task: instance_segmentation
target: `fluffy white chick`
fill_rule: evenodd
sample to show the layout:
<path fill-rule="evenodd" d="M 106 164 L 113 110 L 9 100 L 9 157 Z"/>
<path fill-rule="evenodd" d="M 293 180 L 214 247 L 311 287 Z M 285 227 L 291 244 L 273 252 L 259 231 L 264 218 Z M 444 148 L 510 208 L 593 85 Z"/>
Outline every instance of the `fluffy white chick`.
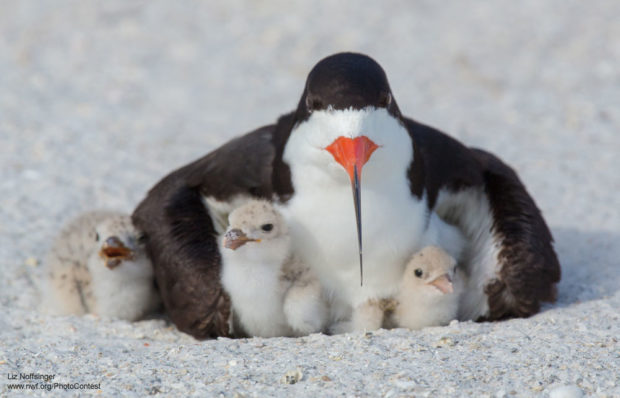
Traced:
<path fill-rule="evenodd" d="M 152 265 L 146 254 L 139 233 L 133 226 L 129 215 L 104 211 L 93 211 L 82 214 L 62 229 L 55 241 L 47 259 L 48 274 L 47 299 L 44 305 L 54 314 L 80 314 L 91 313 L 102 317 L 123 319 L 131 321 L 137 320 L 158 308 L 160 299 L 155 287 Z"/>
<path fill-rule="evenodd" d="M 400 284 L 398 293 L 394 298 L 394 308 L 388 319 L 390 326 L 407 328 L 415 330 L 430 326 L 437 326 L 446 325 L 452 320 L 457 318 L 460 296 L 463 290 L 464 283 L 461 271 L 457 269 L 457 261 L 441 248 L 434 246 L 428 246 L 413 255 L 407 265 Z"/>
<path fill-rule="evenodd" d="M 250 336 L 270 337 L 306 335 L 310 333 L 323 331 L 327 321 L 328 311 L 320 284 L 309 268 L 300 263 L 293 253 L 291 247 L 291 240 L 286 223 L 282 216 L 269 202 L 260 200 L 249 201 L 229 214 L 229 226 L 222 238 L 222 283 L 231 299 L 233 310 L 233 328 L 236 334 L 244 333 Z"/>

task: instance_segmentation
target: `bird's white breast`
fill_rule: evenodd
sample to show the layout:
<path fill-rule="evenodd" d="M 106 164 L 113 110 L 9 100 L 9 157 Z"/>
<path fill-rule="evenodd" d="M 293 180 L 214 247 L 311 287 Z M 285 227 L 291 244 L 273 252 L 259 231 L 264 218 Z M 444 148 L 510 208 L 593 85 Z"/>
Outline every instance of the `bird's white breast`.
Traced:
<path fill-rule="evenodd" d="M 426 229 L 427 211 L 425 202 L 412 195 L 406 173 L 413 159 L 412 141 L 404 127 L 383 109 L 360 110 L 331 110 L 314 112 L 309 119 L 294 128 L 285 149 L 284 160 L 290 167 L 295 194 L 281 209 L 289 225 L 294 247 L 304 262 L 313 267 L 328 290 L 348 306 L 355 306 L 370 298 L 391 296 L 397 287 L 407 260 L 419 247 Z M 364 273 L 364 285 L 360 288 L 359 259 L 354 209 L 350 182 L 347 173 L 324 148 L 340 136 L 353 137 L 366 135 L 379 146 L 362 170 L 361 185 Z"/>

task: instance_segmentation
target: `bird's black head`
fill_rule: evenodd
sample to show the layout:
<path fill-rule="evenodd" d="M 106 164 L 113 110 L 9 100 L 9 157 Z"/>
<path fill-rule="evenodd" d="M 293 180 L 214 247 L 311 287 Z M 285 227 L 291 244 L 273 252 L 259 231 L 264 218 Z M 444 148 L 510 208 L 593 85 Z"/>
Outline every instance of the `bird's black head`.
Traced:
<path fill-rule="evenodd" d="M 327 57 L 318 62 L 308 75 L 304 91 L 298 107 L 297 116 L 298 121 L 305 120 L 314 110 L 323 110 L 328 108 L 337 109 L 362 109 L 368 107 L 387 108 L 389 112 L 395 116 L 400 115 L 395 102 L 385 73 L 381 66 L 371 58 L 363 54 L 345 52 L 347 53 L 338 53 Z"/>

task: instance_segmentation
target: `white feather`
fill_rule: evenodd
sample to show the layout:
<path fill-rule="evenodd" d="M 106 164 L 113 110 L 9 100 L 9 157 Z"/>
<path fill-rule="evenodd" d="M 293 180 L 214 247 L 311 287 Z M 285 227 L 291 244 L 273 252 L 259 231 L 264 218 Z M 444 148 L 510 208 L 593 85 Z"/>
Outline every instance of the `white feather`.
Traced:
<path fill-rule="evenodd" d="M 235 250 L 222 248 L 222 284 L 231 297 L 233 309 L 240 322 L 242 327 L 248 335 L 265 337 L 286 336 L 291 334 L 283 310 L 284 295 L 288 287 L 280 281 L 281 266 L 288 256 L 286 242 L 282 246 L 277 244 L 272 247 L 266 247 L 263 242 L 258 243 L 250 242 Z"/>
<path fill-rule="evenodd" d="M 91 312 L 105 318 L 115 318 L 133 321 L 141 318 L 158 307 L 159 303 L 159 298 L 153 284 L 154 277 L 151 263 L 145 255 L 136 260 L 125 260 L 116 269 L 108 269 L 97 253 L 93 253 L 89 259 L 88 266 L 92 276 L 93 284 L 94 307 Z"/>
<path fill-rule="evenodd" d="M 453 193 L 443 190 L 438 197 L 436 211 L 442 218 L 456 223 L 465 236 L 467 243 L 460 260 L 463 269 L 467 275 L 467 280 L 459 310 L 459 320 L 466 320 L 474 319 L 488 315 L 489 308 L 486 295 L 484 291 L 486 284 L 497 275 L 499 265 L 498 256 L 500 247 L 497 237 L 492 233 L 493 219 L 489 204 L 484 192 L 479 189 L 471 189 Z"/>
<path fill-rule="evenodd" d="M 223 234 L 226 230 L 228 225 L 228 217 L 231 212 L 240 207 L 252 199 L 250 196 L 244 195 L 236 195 L 227 201 L 219 201 L 213 197 L 207 196 L 208 197 L 203 196 L 203 203 L 205 206 L 213 223 L 215 231 L 219 235 Z"/>

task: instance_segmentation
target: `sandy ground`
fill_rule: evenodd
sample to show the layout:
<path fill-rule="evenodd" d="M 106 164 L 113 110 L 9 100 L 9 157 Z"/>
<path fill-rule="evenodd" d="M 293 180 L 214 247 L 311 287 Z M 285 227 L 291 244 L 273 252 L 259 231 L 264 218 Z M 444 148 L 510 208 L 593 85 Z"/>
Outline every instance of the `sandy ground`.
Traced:
<path fill-rule="evenodd" d="M 620 86 L 620 3 L 614 0 L 586 2 L 578 0 L 471 2 L 392 1 L 377 7 L 377 2 L 209 2 L 84 1 L 0 1 L 0 264 L 3 275 L 0 285 L 0 396 L 22 396 L 25 392 L 8 392 L 11 374 L 28 373 L 53 374 L 58 383 L 98 383 L 102 395 L 293 396 L 620 396 Z M 130 211 L 160 177 L 249 129 L 270 122 L 296 105 L 308 70 L 322 57 L 342 49 L 368 53 L 384 66 L 401 109 L 406 114 L 447 131 L 466 144 L 492 150 L 516 168 L 540 206 L 554 234 L 563 269 L 558 301 L 533 318 L 488 324 L 462 323 L 415 332 L 398 330 L 328 337 L 195 341 L 159 319 L 132 323 L 85 317 L 52 317 L 40 314 L 37 284 L 51 240 L 63 222 L 83 211 L 101 207 Z M 302 379 L 292 386 L 279 382 L 286 372 L 300 370 Z M 41 384 L 33 395 L 47 395 Z"/>

